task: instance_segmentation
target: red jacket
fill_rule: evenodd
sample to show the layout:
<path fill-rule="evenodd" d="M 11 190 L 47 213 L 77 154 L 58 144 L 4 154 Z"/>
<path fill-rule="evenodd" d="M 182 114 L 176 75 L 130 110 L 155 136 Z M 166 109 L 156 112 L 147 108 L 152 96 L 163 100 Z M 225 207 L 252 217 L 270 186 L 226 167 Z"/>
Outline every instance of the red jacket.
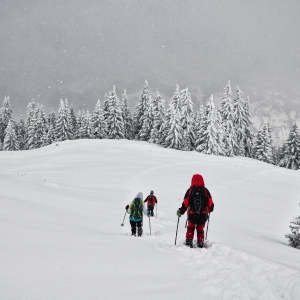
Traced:
<path fill-rule="evenodd" d="M 208 212 L 210 212 L 213 210 L 214 204 L 210 193 L 206 187 L 205 186 L 204 181 L 202 176 L 198 174 L 194 174 L 191 181 L 191 186 L 187 191 L 184 197 L 183 204 L 182 202 L 181 212 L 183 213 L 188 209 L 189 205 L 189 197 L 193 186 L 202 186 L 204 187 L 204 191 L 208 198 Z M 207 213 L 207 209 L 205 209 L 205 210 L 200 213 Z M 189 214 L 194 214 L 194 212 L 190 211 L 189 210 Z"/>
<path fill-rule="evenodd" d="M 157 198 L 153 195 L 154 196 L 148 195 L 146 199 L 144 201 L 145 204 L 147 201 L 147 205 L 153 207 L 155 206 L 155 203 L 157 203 Z"/>

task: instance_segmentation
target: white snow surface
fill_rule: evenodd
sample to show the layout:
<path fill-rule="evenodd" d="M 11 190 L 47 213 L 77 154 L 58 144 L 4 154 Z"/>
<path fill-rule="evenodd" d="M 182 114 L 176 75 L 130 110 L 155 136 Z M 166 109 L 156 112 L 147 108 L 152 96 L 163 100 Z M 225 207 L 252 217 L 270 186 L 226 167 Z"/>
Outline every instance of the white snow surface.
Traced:
<path fill-rule="evenodd" d="M 289 233 L 289 223 L 295 215 L 299 214 L 300 172 L 285 169 L 247 158 L 238 157 L 230 158 L 166 149 L 145 142 L 121 140 L 78 140 L 61 142 L 40 149 L 18 152 L 0 152 L 1 178 L 0 199 L 0 300 L 37 299 L 205 299 L 300 299 L 300 251 L 288 246 L 284 234 Z M 180 217 L 177 244 L 174 246 L 177 220 L 176 211 L 180 206 L 194 173 L 202 174 L 215 203 L 215 210 L 211 215 L 205 248 L 187 248 L 184 244 L 186 215 Z M 124 227 L 120 227 L 125 213 L 125 207 L 140 190 L 146 196 L 153 189 L 158 201 L 158 216 L 150 219 L 152 232 L 150 236 L 148 216 L 144 218 L 144 235 L 140 238 L 131 236 L 129 220 L 127 214 Z"/>

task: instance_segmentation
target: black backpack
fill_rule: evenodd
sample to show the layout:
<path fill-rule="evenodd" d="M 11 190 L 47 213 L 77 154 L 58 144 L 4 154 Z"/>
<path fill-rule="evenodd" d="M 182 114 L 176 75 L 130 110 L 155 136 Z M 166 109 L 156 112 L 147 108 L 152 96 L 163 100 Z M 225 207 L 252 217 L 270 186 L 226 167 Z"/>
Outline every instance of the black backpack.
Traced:
<path fill-rule="evenodd" d="M 208 205 L 208 198 L 206 193 L 205 192 L 205 188 L 201 186 L 193 186 L 189 197 L 189 207 L 192 212 L 196 213 L 200 213 L 206 209 Z"/>
<path fill-rule="evenodd" d="M 137 198 L 135 198 L 132 203 L 131 210 L 131 217 L 135 219 L 141 219 L 142 217 L 143 207 L 143 203 L 141 199 Z"/>

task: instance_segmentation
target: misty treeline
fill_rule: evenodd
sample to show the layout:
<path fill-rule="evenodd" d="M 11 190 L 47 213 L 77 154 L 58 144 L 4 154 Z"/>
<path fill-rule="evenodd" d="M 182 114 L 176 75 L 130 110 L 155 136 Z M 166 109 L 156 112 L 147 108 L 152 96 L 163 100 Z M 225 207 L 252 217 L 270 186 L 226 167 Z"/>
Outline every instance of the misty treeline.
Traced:
<path fill-rule="evenodd" d="M 193 103 L 188 88 L 182 89 L 177 85 L 174 94 L 170 99 L 168 107 L 165 107 L 165 102 L 157 89 L 155 96 L 150 95 L 147 79 L 135 107 L 133 114 L 130 110 L 126 89 L 120 100 L 117 95 L 115 87 L 105 95 L 103 105 L 98 101 L 93 112 L 85 111 L 78 111 L 77 116 L 67 100 L 61 100 L 57 115 L 53 111 L 46 116 L 43 106 L 33 101 L 28 104 L 26 120 L 21 117 L 19 123 L 13 120 L 9 97 L 5 97 L 3 105 L 0 111 L 0 132 L 1 150 L 10 151 L 35 149 L 61 141 L 79 139 L 124 139 L 145 141 L 166 147 L 184 151 L 197 151 L 201 153 L 225 156 L 245 156 L 276 165 L 297 170 L 300 166 L 300 139 L 297 124 L 294 124 L 288 138 L 282 146 L 276 148 L 273 144 L 271 129 L 266 121 L 255 135 L 252 128 L 249 97 L 243 99 L 243 93 L 237 85 L 234 98 L 229 81 L 224 89 L 220 110 L 215 107 L 212 94 L 205 106 L 201 105 L 197 111 L 193 112 Z"/>

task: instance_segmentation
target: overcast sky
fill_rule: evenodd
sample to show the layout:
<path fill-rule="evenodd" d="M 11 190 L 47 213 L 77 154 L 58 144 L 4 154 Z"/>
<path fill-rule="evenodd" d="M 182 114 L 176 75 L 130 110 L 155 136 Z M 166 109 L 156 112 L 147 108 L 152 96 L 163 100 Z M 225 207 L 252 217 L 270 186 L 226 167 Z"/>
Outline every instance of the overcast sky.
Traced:
<path fill-rule="evenodd" d="M 86 107 L 91 109 L 95 106 L 97 99 L 103 100 L 105 94 L 115 83 L 120 97 L 123 88 L 127 88 L 129 95 L 140 92 L 146 78 L 154 91 L 157 87 L 167 97 L 172 96 L 177 82 L 181 88 L 189 87 L 195 100 L 205 100 L 212 93 L 222 92 L 229 79 L 234 89 L 236 84 L 255 102 L 266 92 L 278 92 L 286 99 L 297 96 L 300 92 L 300 0 L 279 1 L 275 0 L 229 0 L 223 1 L 205 0 L 142 0 L 138 1 L 126 0 L 8 0 L 0 2 L 0 104 L 5 95 L 9 95 L 16 115 L 21 114 L 25 115 L 27 103 L 32 99 L 44 104 L 46 109 L 57 108 L 61 97 L 67 97 L 76 110 Z"/>

